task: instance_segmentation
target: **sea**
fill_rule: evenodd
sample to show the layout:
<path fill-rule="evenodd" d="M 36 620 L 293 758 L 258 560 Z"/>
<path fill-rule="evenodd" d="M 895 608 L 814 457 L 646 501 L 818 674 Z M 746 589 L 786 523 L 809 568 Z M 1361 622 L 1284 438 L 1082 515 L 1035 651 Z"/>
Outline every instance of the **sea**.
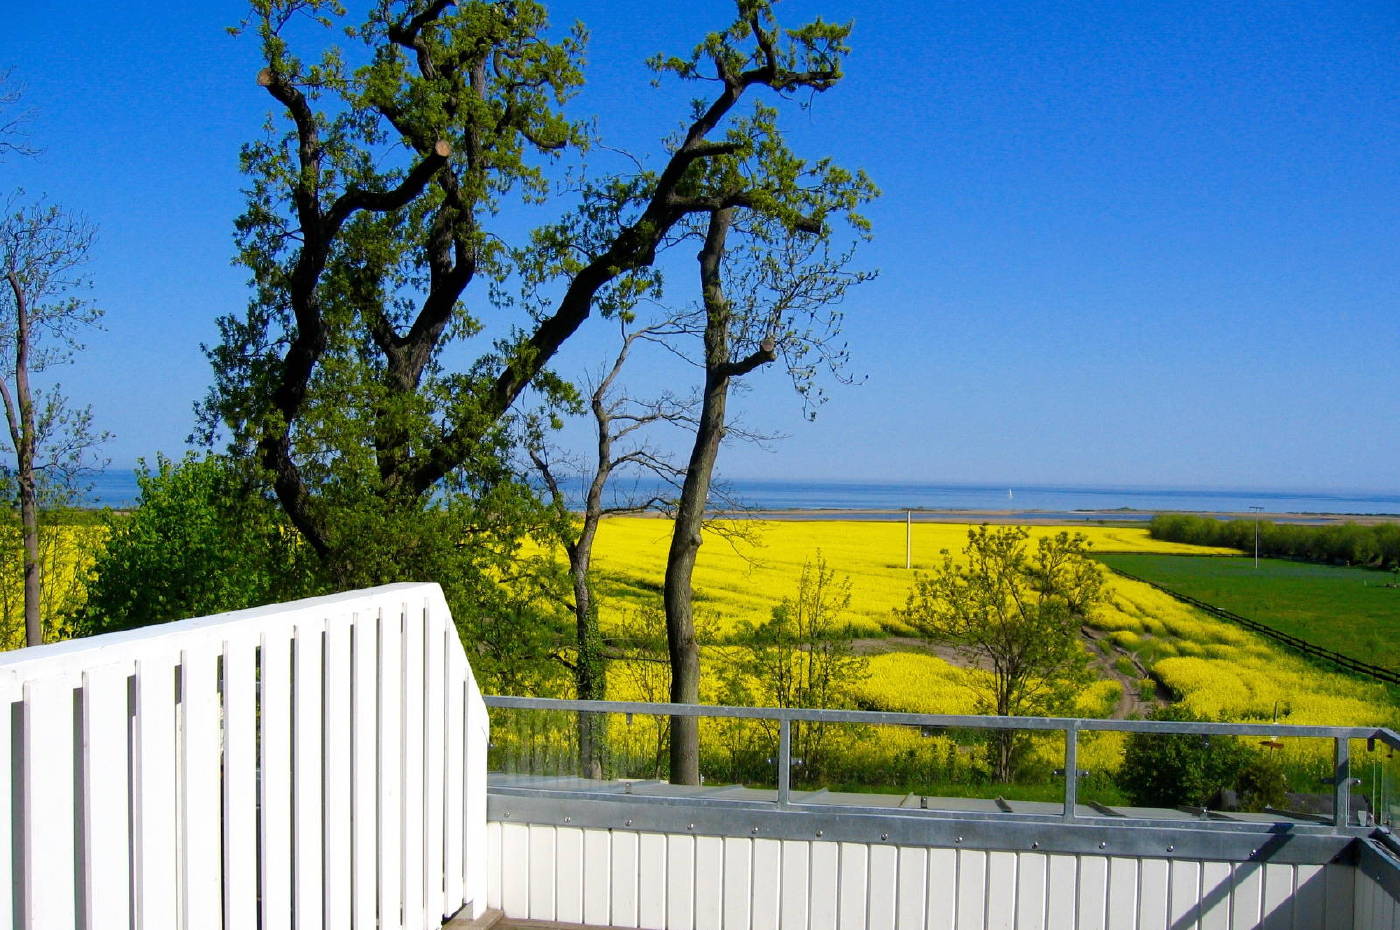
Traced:
<path fill-rule="evenodd" d="M 875 519 L 903 519 L 906 511 L 965 511 L 972 515 L 1030 511 L 1046 519 L 1091 519 L 1095 521 L 1139 521 L 1159 512 L 1189 512 L 1220 514 L 1270 514 L 1400 515 L 1400 493 L 1288 490 L 1269 490 L 1046 485 L 955 484 L 845 481 L 810 481 L 763 479 L 731 479 L 722 482 L 726 499 L 754 511 L 795 513 L 828 510 L 865 511 L 855 515 Z M 137 504 L 138 488 L 133 471 L 110 469 L 95 475 L 86 502 L 91 507 L 127 508 Z M 624 482 L 615 488 L 615 495 L 644 498 L 660 489 Z"/>

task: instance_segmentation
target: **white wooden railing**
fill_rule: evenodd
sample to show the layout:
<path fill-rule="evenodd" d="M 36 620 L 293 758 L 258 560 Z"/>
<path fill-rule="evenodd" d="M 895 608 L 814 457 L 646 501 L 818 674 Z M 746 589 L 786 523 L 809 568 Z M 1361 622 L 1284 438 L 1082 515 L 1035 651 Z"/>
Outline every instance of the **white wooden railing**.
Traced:
<path fill-rule="evenodd" d="M 434 584 L 400 584 L 33 648 L 0 656 L 0 823 L 10 824 L 10 842 L 1 841 L 0 928 L 298 928 L 438 928 L 446 915 L 480 916 L 486 905 L 486 712 L 440 589 Z"/>

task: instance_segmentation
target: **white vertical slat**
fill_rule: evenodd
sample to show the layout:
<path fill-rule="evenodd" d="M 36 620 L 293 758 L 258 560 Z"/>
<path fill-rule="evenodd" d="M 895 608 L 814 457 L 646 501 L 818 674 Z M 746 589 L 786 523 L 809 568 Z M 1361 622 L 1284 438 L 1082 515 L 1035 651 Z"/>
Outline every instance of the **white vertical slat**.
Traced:
<path fill-rule="evenodd" d="M 378 653 L 379 671 L 379 741 L 377 762 L 378 780 L 379 847 L 377 852 L 379 912 L 379 926 L 385 930 L 398 930 L 402 925 L 403 834 L 402 815 L 403 743 L 403 611 L 399 606 L 385 607 L 380 616 Z"/>
<path fill-rule="evenodd" d="M 1320 928 L 1325 926 L 1325 911 L 1326 899 L 1324 866 L 1315 864 L 1297 865 L 1295 876 L 1294 920 L 1295 930 L 1312 927 Z"/>
<path fill-rule="evenodd" d="M 318 616 L 307 616 L 295 624 L 292 681 L 294 702 L 293 713 L 293 762 L 294 872 L 293 905 L 297 930 L 318 930 L 322 927 L 324 886 L 323 859 L 323 763 L 322 741 L 324 721 L 323 699 L 324 689 L 322 662 L 324 621 Z"/>
<path fill-rule="evenodd" d="M 782 845 L 780 840 L 757 838 L 753 840 L 752 859 L 753 888 L 752 893 L 752 930 L 778 930 L 782 871 Z"/>
<path fill-rule="evenodd" d="M 955 927 L 958 895 L 958 855 L 955 849 L 929 849 L 929 870 L 927 900 L 927 930 L 951 930 Z"/>
<path fill-rule="evenodd" d="M 1107 930 L 1135 930 L 1137 921 L 1138 860 L 1126 857 L 1110 857 L 1108 865 L 1107 916 Z"/>
<path fill-rule="evenodd" d="M 706 836 L 696 838 L 695 897 L 695 930 L 720 930 L 723 924 L 724 864 L 724 842 L 722 838 Z"/>
<path fill-rule="evenodd" d="M 1231 930 L 1252 930 L 1259 924 L 1262 900 L 1263 880 L 1263 872 L 1260 863 L 1236 863 L 1233 868 L 1233 882 L 1231 898 Z"/>
<path fill-rule="evenodd" d="M 1345 865 L 1329 864 L 1324 867 L 1326 898 L 1326 930 L 1351 930 L 1354 923 L 1354 900 L 1357 870 L 1353 867 Z"/>
<path fill-rule="evenodd" d="M 667 844 L 665 835 L 656 833 L 642 833 L 639 838 L 638 926 L 652 930 L 661 930 L 665 927 L 666 911 L 666 889 L 667 869 L 666 860 Z"/>
<path fill-rule="evenodd" d="M 292 891 L 291 808 L 292 772 L 291 731 L 291 630 L 285 627 L 266 630 L 262 638 L 259 714 L 260 730 L 260 757 L 259 772 L 262 833 L 260 850 L 262 923 L 263 930 L 285 930 L 291 926 Z"/>
<path fill-rule="evenodd" d="M 555 921 L 555 874 L 556 868 L 554 827 L 546 825 L 529 825 L 528 830 L 528 915 L 530 919 Z"/>
<path fill-rule="evenodd" d="M 898 856 L 898 873 L 896 930 L 924 930 L 926 917 L 926 900 L 929 887 L 928 876 L 928 850 L 916 847 L 901 847 Z"/>
<path fill-rule="evenodd" d="M 446 888 L 444 877 L 444 816 L 446 808 L 445 791 L 460 790 L 460 786 L 449 786 L 445 779 L 445 680 L 447 640 L 448 631 L 444 616 L 436 612 L 428 612 L 425 618 L 424 669 L 425 702 L 424 713 L 424 861 L 425 916 L 428 926 L 436 927 L 449 912 L 443 907 Z"/>
<path fill-rule="evenodd" d="M 325 640 L 325 676 L 323 714 L 325 757 L 323 771 L 324 813 L 324 886 L 323 904 L 326 928 L 334 929 L 351 927 L 352 902 L 351 741 L 351 678 L 353 658 L 351 652 L 351 616 L 339 615 L 328 621 Z"/>
<path fill-rule="evenodd" d="M 177 885 L 179 873 L 176 855 L 176 756 L 174 659 L 167 656 L 153 656 L 136 660 L 134 773 L 133 777 L 134 875 L 136 924 L 144 930 L 161 930 L 177 927 Z"/>
<path fill-rule="evenodd" d="M 835 842 L 815 841 L 811 844 L 810 903 L 810 930 L 836 930 L 838 919 L 840 864 L 840 846 Z"/>
<path fill-rule="evenodd" d="M 22 692 L 12 673 L 0 670 L 0 823 L 9 825 L 12 833 L 19 823 L 13 818 L 17 812 L 12 810 L 14 764 L 17 751 L 14 741 L 17 736 L 12 725 L 13 706 L 22 699 Z M 15 866 L 11 836 L 0 836 L 0 930 L 14 930 L 14 910 L 17 896 L 22 899 L 22 892 L 14 882 Z M 21 713 L 24 706 L 20 702 Z"/>
<path fill-rule="evenodd" d="M 501 866 L 502 852 L 502 825 L 498 822 L 492 822 L 488 824 L 487 833 L 488 858 L 491 865 L 488 882 L 488 899 L 489 907 L 496 909 L 502 909 L 502 882 L 503 874 Z"/>
<path fill-rule="evenodd" d="M 1293 865 L 1277 864 L 1265 864 L 1264 870 L 1263 911 L 1262 916 L 1264 930 L 1291 930 L 1294 926 L 1294 869 Z"/>
<path fill-rule="evenodd" d="M 891 846 L 880 845 L 869 847 L 867 890 L 868 903 L 866 917 L 866 926 L 871 930 L 894 930 L 898 888 L 898 848 Z"/>
<path fill-rule="evenodd" d="M 254 930 L 257 926 L 257 765 L 256 645 L 251 637 L 228 640 L 224 648 L 223 690 L 224 708 L 224 742 L 223 765 L 224 918 L 226 930 Z"/>
<path fill-rule="evenodd" d="M 687 835 L 672 835 L 668 838 L 666 861 L 666 925 L 669 930 L 692 930 L 694 923 L 695 873 L 695 838 Z"/>
<path fill-rule="evenodd" d="M 446 714 L 444 826 L 444 860 L 445 888 L 443 910 L 445 915 L 455 913 L 465 901 L 465 888 L 463 878 L 464 815 L 463 798 L 466 787 L 463 762 L 465 746 L 463 653 L 454 628 L 449 626 L 448 633 L 445 688 Z"/>
<path fill-rule="evenodd" d="M 1230 914 L 1230 894 L 1233 877 L 1229 862 L 1202 862 L 1201 891 L 1200 930 L 1228 930 Z"/>
<path fill-rule="evenodd" d="M 22 845 L 24 861 L 23 909 L 25 926 L 37 930 L 75 926 L 76 917 L 75 896 L 76 878 L 73 820 L 75 814 L 73 684 L 66 676 L 55 675 L 23 683 L 23 778 L 24 828 Z"/>
<path fill-rule="evenodd" d="M 425 912 L 424 849 L 424 649 L 425 645 L 424 628 L 426 609 L 422 601 L 414 599 L 404 608 L 403 751 L 403 848 L 404 852 L 403 907 L 405 930 L 422 930 L 427 924 Z"/>
<path fill-rule="evenodd" d="M 611 834 L 605 830 L 586 830 L 584 837 L 584 890 L 583 923 L 598 926 L 607 925 L 611 918 Z"/>
<path fill-rule="evenodd" d="M 837 930 L 865 930 L 868 880 L 868 848 L 865 844 L 840 843 L 840 852 Z"/>
<path fill-rule="evenodd" d="M 131 885 L 129 802 L 129 663 L 91 668 L 83 672 L 84 830 L 86 875 L 84 911 L 87 915 L 103 915 L 102 921 L 123 928 L 130 925 Z M 10 721 L 8 696 L 0 695 L 0 726 L 5 730 L 0 739 L 0 771 L 8 781 L 8 730 Z M 0 927 L 6 926 L 9 918 L 8 901 L 0 918 Z M 0 804 L 9 805 L 9 788 L 0 792 Z M 8 861 L 9 844 L 5 842 L 2 853 Z M 0 817 L 0 822 L 9 822 L 8 815 Z"/>
<path fill-rule="evenodd" d="M 355 614 L 351 635 L 350 755 L 351 799 L 351 879 L 353 890 L 351 921 L 355 930 L 373 930 L 378 924 L 377 891 L 380 863 L 377 831 L 379 827 L 379 749 L 377 733 L 379 724 L 379 701 L 378 660 L 380 616 L 378 610 L 361 610 Z"/>
<path fill-rule="evenodd" d="M 1052 855 L 1048 857 L 1047 882 L 1047 930 L 1074 930 L 1077 920 L 1078 890 L 1078 857 L 1070 855 Z"/>
<path fill-rule="evenodd" d="M 1356 876 L 1354 899 L 1354 927 L 1358 930 L 1380 930 L 1378 923 L 1374 918 L 1373 909 L 1373 888 L 1374 884 L 1370 878 L 1358 870 Z"/>
<path fill-rule="evenodd" d="M 556 921 L 577 924 L 583 922 L 583 830 L 571 827 L 559 827 L 556 831 Z"/>
<path fill-rule="evenodd" d="M 501 829 L 501 909 L 507 917 L 528 918 L 530 898 L 529 891 L 529 827 L 523 824 L 503 823 Z"/>
<path fill-rule="evenodd" d="M 985 911 L 987 892 L 987 854 L 981 851 L 959 850 L 957 854 L 958 861 L 957 874 L 957 904 L 956 925 L 959 930 L 982 930 L 985 926 Z"/>
<path fill-rule="evenodd" d="M 1191 860 L 1173 860 L 1170 865 L 1169 886 L 1169 923 L 1173 928 L 1180 927 L 1184 929 L 1190 916 L 1198 913 L 1200 897 L 1200 878 L 1201 868 L 1199 863 Z M 1194 927 L 1196 922 L 1191 921 L 1189 926 Z"/>
<path fill-rule="evenodd" d="M 218 663 L 223 644 L 219 639 L 207 638 L 183 648 L 181 659 L 181 702 L 183 714 L 183 810 L 182 814 L 183 852 L 182 923 L 189 930 L 209 925 L 211 913 L 220 913 L 222 909 L 221 790 L 221 732 Z"/>
<path fill-rule="evenodd" d="M 1108 897 L 1109 875 L 1109 860 L 1102 856 L 1082 856 L 1079 861 L 1078 877 L 1078 930 L 1104 930 L 1107 923 L 1106 917 Z"/>
<path fill-rule="evenodd" d="M 987 853 L 986 892 L 987 899 L 985 925 L 990 930 L 1011 930 L 1015 919 L 1018 860 L 1015 853 L 1000 851 Z"/>
<path fill-rule="evenodd" d="M 466 698 L 466 748 L 464 782 L 466 789 L 464 804 L 464 849 L 465 897 L 471 902 L 468 915 L 473 920 L 484 915 L 487 886 L 486 870 L 488 863 L 484 861 L 486 820 L 486 790 L 489 726 L 489 721 L 485 705 L 467 667 L 465 688 Z"/>
<path fill-rule="evenodd" d="M 784 840 L 782 850 L 782 897 L 780 908 L 782 930 L 807 930 L 810 895 L 811 844 L 807 841 Z M 687 930 L 687 928 L 674 928 L 674 930 Z"/>
<path fill-rule="evenodd" d="M 1048 861 L 1045 855 L 1038 853 L 1020 853 L 1016 866 L 1015 907 L 1015 925 L 1018 930 L 1043 930 L 1046 919 L 1046 903 Z"/>
<path fill-rule="evenodd" d="M 1145 858 L 1139 861 L 1138 930 L 1167 930 L 1167 921 L 1169 898 L 1168 880 L 1169 876 L 1169 864 L 1166 859 Z"/>
<path fill-rule="evenodd" d="M 635 832 L 614 831 L 612 835 L 611 864 L 611 914 L 610 925 L 618 927 L 637 927 L 637 890 L 639 837 Z"/>
<path fill-rule="evenodd" d="M 724 843 L 723 888 L 722 918 L 724 930 L 749 930 L 751 922 L 752 864 L 752 841 L 745 837 L 725 837 Z"/>

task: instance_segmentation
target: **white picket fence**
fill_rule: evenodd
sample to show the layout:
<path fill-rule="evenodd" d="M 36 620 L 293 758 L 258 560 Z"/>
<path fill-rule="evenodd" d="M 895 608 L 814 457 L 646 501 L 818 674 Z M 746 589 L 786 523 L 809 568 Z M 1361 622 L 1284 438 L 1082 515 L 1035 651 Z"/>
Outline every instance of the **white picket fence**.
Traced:
<path fill-rule="evenodd" d="M 11 840 L 0 845 L 0 928 L 258 928 L 415 930 L 440 926 L 447 914 L 481 915 L 486 905 L 486 712 L 440 589 L 434 584 L 400 584 L 39 647 L 0 656 L 0 820 L 10 825 Z"/>

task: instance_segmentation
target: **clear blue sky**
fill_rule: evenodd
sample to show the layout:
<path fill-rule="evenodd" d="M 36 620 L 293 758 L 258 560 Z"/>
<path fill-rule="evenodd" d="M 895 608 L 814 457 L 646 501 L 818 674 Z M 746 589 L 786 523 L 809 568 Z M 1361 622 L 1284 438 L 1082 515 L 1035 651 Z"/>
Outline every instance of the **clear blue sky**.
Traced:
<path fill-rule="evenodd" d="M 762 374 L 738 401 L 748 426 L 790 435 L 770 452 L 735 445 L 721 460 L 729 475 L 1005 483 L 1055 483 L 1397 490 L 1400 436 L 1400 11 L 1394 2 L 1188 4 L 803 0 L 778 7 L 788 23 L 815 14 L 856 21 L 848 80 L 805 112 L 786 113 L 796 149 L 867 169 L 884 191 L 865 261 L 882 273 L 845 307 L 857 387 L 830 386 L 831 400 L 810 425 L 778 372 Z M 63 382 L 117 437 L 108 449 L 115 465 L 181 447 L 209 374 L 198 343 L 214 339 L 214 318 L 245 303 L 244 273 L 231 266 L 231 221 L 241 208 L 238 143 L 257 134 L 270 100 L 255 84 L 257 45 L 223 31 L 242 15 L 238 3 L 40 3 L 8 8 L 0 52 L 36 112 L 28 133 L 43 155 L 0 164 L 0 192 L 19 186 L 85 212 L 102 229 L 91 271 L 108 323 Z M 655 50 L 682 50 L 729 15 L 727 3 L 617 2 L 555 4 L 556 22 L 582 18 L 591 27 L 590 85 L 573 112 L 596 114 L 605 139 L 643 155 L 680 117 L 675 93 L 651 90 L 641 60 Z M 560 362 L 567 374 L 596 365 L 610 338 L 602 324 L 590 326 Z"/>

